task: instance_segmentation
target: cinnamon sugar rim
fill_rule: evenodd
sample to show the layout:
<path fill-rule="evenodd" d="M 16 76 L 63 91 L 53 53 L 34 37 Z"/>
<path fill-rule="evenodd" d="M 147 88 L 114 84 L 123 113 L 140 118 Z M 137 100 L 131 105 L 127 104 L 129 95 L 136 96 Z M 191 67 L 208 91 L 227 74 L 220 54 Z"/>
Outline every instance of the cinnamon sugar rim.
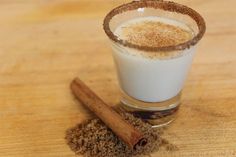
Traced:
<path fill-rule="evenodd" d="M 126 47 L 133 48 L 140 50 L 153 52 L 162 51 L 166 51 L 183 50 L 192 46 L 198 43 L 198 41 L 202 38 L 204 34 L 206 29 L 206 25 L 204 20 L 201 15 L 194 10 L 188 7 L 174 2 L 166 1 L 140 0 L 142 1 L 134 1 L 117 7 L 110 11 L 104 19 L 103 28 L 105 32 L 110 39 L 116 43 L 118 43 Z M 125 40 L 122 40 L 111 31 L 109 24 L 112 18 L 116 15 L 120 14 L 124 12 L 138 9 L 139 8 L 148 8 L 161 9 L 167 11 L 179 13 L 190 16 L 196 23 L 198 27 L 198 34 L 193 37 L 192 39 L 185 42 L 177 45 L 167 46 L 157 47 L 143 46 L 131 43 Z"/>

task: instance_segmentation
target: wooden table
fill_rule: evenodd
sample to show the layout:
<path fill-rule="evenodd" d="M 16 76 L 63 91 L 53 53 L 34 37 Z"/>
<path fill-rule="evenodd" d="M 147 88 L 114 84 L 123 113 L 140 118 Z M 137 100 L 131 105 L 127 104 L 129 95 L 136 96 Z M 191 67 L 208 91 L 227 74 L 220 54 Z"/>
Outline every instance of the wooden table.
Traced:
<path fill-rule="evenodd" d="M 114 7 L 125 2 L 120 0 L 95 0 L 91 1 L 83 0 L 49 0 L 32 1 L 28 0 L 0 0 L 0 132 L 0 157 L 14 156 L 19 157 L 36 156 L 40 157 L 51 156 L 75 156 L 66 144 L 64 138 L 66 130 L 92 115 L 80 104 L 74 100 L 69 89 L 69 83 L 74 77 L 78 76 L 83 80 L 111 106 L 119 102 L 119 91 L 110 48 L 107 42 L 107 38 L 102 29 L 102 20 L 106 13 Z M 180 150 L 174 153 L 158 152 L 152 157 L 236 157 L 236 43 L 236 17 L 235 0 L 224 1 L 220 0 L 178 0 L 176 1 L 187 5 L 197 10 L 205 17 L 207 24 L 207 33 L 199 45 L 198 51 L 183 91 L 183 103 L 177 120 L 170 126 L 165 135 L 173 143 L 179 146 Z"/>

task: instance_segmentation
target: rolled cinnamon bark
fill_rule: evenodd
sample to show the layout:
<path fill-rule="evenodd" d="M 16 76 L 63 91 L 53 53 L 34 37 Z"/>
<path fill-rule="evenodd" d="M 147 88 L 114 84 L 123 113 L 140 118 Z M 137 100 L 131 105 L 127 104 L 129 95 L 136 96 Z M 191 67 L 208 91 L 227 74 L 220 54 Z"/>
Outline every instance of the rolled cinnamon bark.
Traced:
<path fill-rule="evenodd" d="M 147 143 L 147 139 L 144 138 L 142 133 L 138 130 L 134 128 L 131 124 L 129 124 L 124 120 L 123 120 L 121 116 L 110 107 L 100 98 L 88 87 L 78 78 L 77 78 L 72 81 L 71 86 L 72 91 L 76 98 L 92 111 L 95 115 L 101 119 L 111 130 L 127 144 L 130 148 L 135 149 L 135 146 L 140 145 L 138 146 L 143 146 Z"/>

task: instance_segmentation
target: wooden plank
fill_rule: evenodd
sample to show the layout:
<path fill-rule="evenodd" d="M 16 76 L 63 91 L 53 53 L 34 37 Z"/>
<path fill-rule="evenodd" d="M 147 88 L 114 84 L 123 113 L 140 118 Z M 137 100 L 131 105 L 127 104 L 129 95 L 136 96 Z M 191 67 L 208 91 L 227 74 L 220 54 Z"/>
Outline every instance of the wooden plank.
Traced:
<path fill-rule="evenodd" d="M 19 157 L 32 156 L 75 156 L 66 144 L 64 138 L 66 129 L 91 116 L 89 112 L 74 100 L 69 88 L 69 82 L 77 75 L 83 80 L 101 97 L 110 105 L 116 105 L 119 101 L 119 90 L 110 49 L 105 35 L 102 29 L 102 21 L 106 13 L 114 7 L 125 2 L 124 0 L 96 0 L 92 1 L 82 0 L 78 1 L 70 0 L 35 1 L 23 0 L 0 0 L 0 106 L 0 156 L 15 156 Z M 177 156 L 186 157 L 209 157 L 223 156 L 232 157 L 236 156 L 236 110 L 235 106 L 236 100 L 236 46 L 234 42 L 236 41 L 235 0 L 224 1 L 220 0 L 191 0 L 177 0 L 177 2 L 185 4 L 199 11 L 207 21 L 207 33 L 201 42 L 183 92 L 183 102 L 177 120 L 170 126 L 165 136 L 180 147 L 180 151 L 173 153 L 167 153 L 162 150 L 152 155 L 163 157 L 173 157 Z"/>

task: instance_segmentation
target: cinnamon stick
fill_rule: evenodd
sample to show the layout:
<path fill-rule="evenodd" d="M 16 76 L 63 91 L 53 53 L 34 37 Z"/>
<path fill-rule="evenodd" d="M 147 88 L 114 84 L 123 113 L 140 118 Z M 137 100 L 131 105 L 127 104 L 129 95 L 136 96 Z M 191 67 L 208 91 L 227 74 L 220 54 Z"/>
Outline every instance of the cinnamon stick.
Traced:
<path fill-rule="evenodd" d="M 143 136 L 143 135 L 140 131 L 135 129 L 134 127 L 123 120 L 121 116 L 110 107 L 100 98 L 88 87 L 78 78 L 77 78 L 72 81 L 71 85 L 71 89 L 76 98 L 92 111 L 95 115 L 101 119 L 111 130 L 127 144 L 130 148 L 135 149 L 136 145 L 143 146 L 147 143 L 147 141 Z"/>

